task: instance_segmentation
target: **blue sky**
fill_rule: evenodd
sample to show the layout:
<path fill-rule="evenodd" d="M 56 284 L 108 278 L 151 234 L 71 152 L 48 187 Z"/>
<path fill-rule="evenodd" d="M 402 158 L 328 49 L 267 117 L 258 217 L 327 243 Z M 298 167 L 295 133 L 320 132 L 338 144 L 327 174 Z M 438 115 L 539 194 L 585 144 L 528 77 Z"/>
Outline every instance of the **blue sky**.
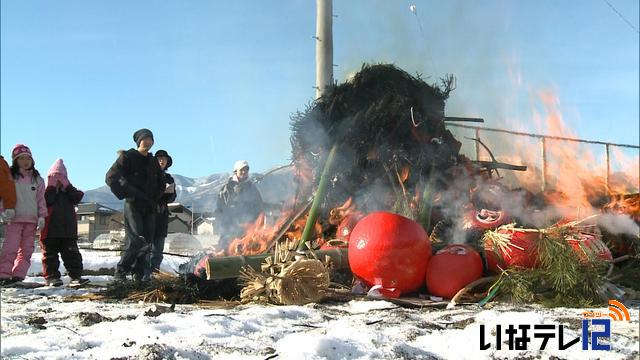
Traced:
<path fill-rule="evenodd" d="M 254 171 L 262 171 L 290 161 L 289 114 L 305 108 L 314 98 L 315 77 L 315 1 L 54 1 L 1 1 L 1 117 L 0 152 L 7 158 L 16 142 L 31 146 L 38 169 L 46 172 L 57 157 L 65 158 L 71 181 L 84 190 L 99 187 L 118 150 L 133 147 L 132 133 L 143 126 L 154 130 L 156 144 L 153 150 L 166 149 L 175 158 L 171 171 L 191 178 L 229 170 L 236 159 L 248 159 Z M 412 73 L 419 72 L 431 83 L 450 72 L 457 77 L 457 87 L 446 106 L 448 116 L 484 116 L 485 126 L 536 130 L 531 124 L 536 91 L 551 89 L 557 93 L 564 119 L 578 137 L 637 145 L 639 141 L 639 45 L 637 0 L 608 0 L 635 28 L 628 25 L 603 0 L 575 1 L 394 1 L 334 0 L 334 51 L 335 79 L 340 82 L 366 62 L 391 62 Z M 417 13 L 410 12 L 409 5 L 416 4 Z"/>

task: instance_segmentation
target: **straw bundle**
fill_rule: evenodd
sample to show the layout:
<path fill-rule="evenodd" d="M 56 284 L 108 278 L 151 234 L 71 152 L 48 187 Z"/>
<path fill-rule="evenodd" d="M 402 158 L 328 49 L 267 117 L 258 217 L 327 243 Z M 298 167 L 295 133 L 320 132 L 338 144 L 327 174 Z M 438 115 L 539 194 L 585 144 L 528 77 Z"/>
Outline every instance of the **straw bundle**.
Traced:
<path fill-rule="evenodd" d="M 321 301 L 325 295 L 330 283 L 329 271 L 326 258 L 325 263 L 317 259 L 309 259 L 307 256 L 293 251 L 295 244 L 288 241 L 281 250 L 276 250 L 274 257 L 267 257 L 259 272 L 250 267 L 246 267 L 241 270 L 240 281 L 245 284 L 240 294 L 243 303 L 254 301 L 285 305 L 299 305 Z M 311 251 L 310 256 L 316 257 Z"/>

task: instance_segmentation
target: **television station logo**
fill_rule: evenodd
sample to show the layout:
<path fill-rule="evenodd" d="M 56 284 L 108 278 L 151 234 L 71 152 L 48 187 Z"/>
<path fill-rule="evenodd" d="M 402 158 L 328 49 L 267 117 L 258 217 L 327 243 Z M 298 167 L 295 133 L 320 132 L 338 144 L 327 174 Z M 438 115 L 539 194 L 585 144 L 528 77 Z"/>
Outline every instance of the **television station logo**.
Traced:
<path fill-rule="evenodd" d="M 488 336 L 484 325 L 480 325 L 480 350 L 487 350 L 493 347 L 497 350 L 501 350 L 503 346 L 503 339 L 506 339 L 508 350 L 528 350 L 532 339 L 543 339 L 538 350 L 545 350 L 550 339 L 558 338 L 558 350 L 566 350 L 581 342 L 583 350 L 595 350 L 606 351 L 611 350 L 610 340 L 612 322 L 630 321 L 630 314 L 625 305 L 616 300 L 609 300 L 608 312 L 594 311 L 583 311 L 581 336 L 571 339 L 566 338 L 563 324 L 537 324 L 533 325 L 527 324 L 509 324 L 504 327 L 500 324 L 496 325 L 495 331 L 490 331 Z M 490 336 L 494 336 L 495 341 L 491 342 Z"/>

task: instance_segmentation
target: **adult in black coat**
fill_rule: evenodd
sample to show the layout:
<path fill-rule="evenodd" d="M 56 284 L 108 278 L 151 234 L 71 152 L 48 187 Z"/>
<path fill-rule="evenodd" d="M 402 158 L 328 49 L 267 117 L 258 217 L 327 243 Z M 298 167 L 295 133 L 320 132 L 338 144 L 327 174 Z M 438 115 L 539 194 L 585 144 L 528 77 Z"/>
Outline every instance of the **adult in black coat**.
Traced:
<path fill-rule="evenodd" d="M 222 250 L 226 250 L 231 240 L 242 235 L 246 224 L 254 222 L 259 215 L 264 209 L 264 204 L 261 196 L 255 185 L 249 179 L 249 165 L 247 161 L 242 160 L 235 162 L 233 175 L 229 180 L 222 188 L 218 195 L 217 204 L 214 214 L 216 219 L 216 226 L 221 233 L 218 247 Z"/>
<path fill-rule="evenodd" d="M 126 199 L 124 207 L 125 245 L 115 273 L 116 280 L 124 280 L 127 274 L 132 272 L 137 280 L 142 280 L 149 266 L 148 262 L 149 254 L 154 238 L 157 204 L 165 189 L 164 177 L 156 159 L 149 151 L 154 144 L 153 133 L 147 129 L 140 129 L 134 133 L 133 137 L 137 147 L 120 153 L 118 158 L 106 174 L 106 183 L 118 199 Z"/>
<path fill-rule="evenodd" d="M 77 245 L 78 235 L 75 207 L 85 194 L 70 184 L 67 175 L 67 171 L 62 159 L 57 159 L 49 171 L 45 197 L 48 213 L 45 220 L 45 224 L 41 232 L 40 241 L 43 257 L 42 261 L 44 277 L 49 285 L 62 286 L 61 275 L 59 268 L 60 263 L 59 254 L 70 277 L 72 283 L 80 284 L 88 281 L 81 278 L 83 268 L 82 257 Z"/>
<path fill-rule="evenodd" d="M 165 190 L 158 202 L 157 208 L 155 233 L 150 256 L 150 268 L 151 272 L 158 272 L 163 258 L 163 252 L 166 238 L 168 231 L 168 225 L 169 213 L 168 204 L 176 200 L 176 196 L 175 181 L 171 175 L 165 171 L 172 165 L 172 157 L 164 150 L 158 150 L 155 154 L 158 163 L 163 172 L 164 180 L 166 184 Z"/>

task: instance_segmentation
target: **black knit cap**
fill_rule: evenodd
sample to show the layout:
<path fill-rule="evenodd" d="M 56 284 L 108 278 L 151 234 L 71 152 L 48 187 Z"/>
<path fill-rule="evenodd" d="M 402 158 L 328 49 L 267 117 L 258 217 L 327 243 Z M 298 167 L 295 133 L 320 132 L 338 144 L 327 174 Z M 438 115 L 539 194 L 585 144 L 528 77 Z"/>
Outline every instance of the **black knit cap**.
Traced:
<path fill-rule="evenodd" d="M 164 150 L 158 150 L 155 154 L 156 159 L 159 157 L 166 157 L 167 159 L 167 164 L 165 168 L 165 170 L 169 168 L 172 164 L 172 159 L 170 155 Z"/>
<path fill-rule="evenodd" d="M 150 129 L 142 128 L 144 129 L 137 130 L 133 135 L 133 139 L 137 146 L 140 142 L 143 138 L 150 137 L 153 141 L 153 134 Z"/>

